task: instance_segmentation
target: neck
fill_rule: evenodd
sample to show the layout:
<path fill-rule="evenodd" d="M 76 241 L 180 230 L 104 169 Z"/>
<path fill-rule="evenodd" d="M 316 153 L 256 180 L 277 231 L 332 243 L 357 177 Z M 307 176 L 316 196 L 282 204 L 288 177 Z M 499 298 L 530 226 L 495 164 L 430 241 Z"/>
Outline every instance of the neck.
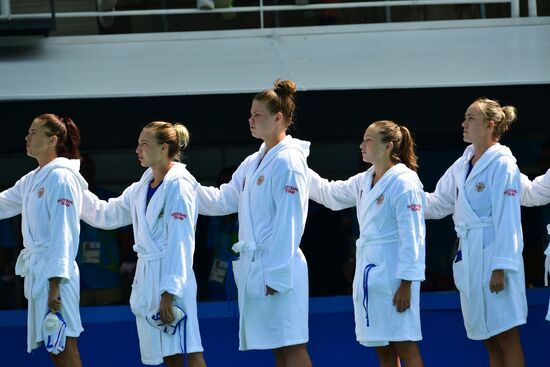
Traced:
<path fill-rule="evenodd" d="M 271 149 L 281 142 L 286 137 L 286 133 L 287 132 L 283 131 L 282 132 L 270 137 L 266 139 L 264 139 L 264 141 L 266 145 L 266 153 Z"/>
<path fill-rule="evenodd" d="M 374 170 L 373 184 L 374 183 L 375 183 L 390 169 L 395 165 L 391 160 L 386 160 L 378 162 L 373 162 Z"/>
<path fill-rule="evenodd" d="M 474 149 L 474 155 L 472 159 L 472 163 L 473 163 L 477 162 L 486 151 L 491 147 L 497 143 L 494 141 L 483 141 L 485 142 L 477 143 L 473 143 Z"/>
<path fill-rule="evenodd" d="M 36 157 L 37 162 L 38 160 L 39 168 L 41 168 L 48 164 L 52 161 L 57 158 L 57 155 L 54 153 L 51 153 L 47 154 L 43 155 L 45 156 Z"/>
<path fill-rule="evenodd" d="M 163 180 L 165 176 L 170 169 L 173 165 L 173 161 L 166 161 L 168 162 L 163 162 L 153 166 L 151 166 L 153 173 L 154 178 L 152 183 L 151 185 L 153 188 L 158 186 Z"/>

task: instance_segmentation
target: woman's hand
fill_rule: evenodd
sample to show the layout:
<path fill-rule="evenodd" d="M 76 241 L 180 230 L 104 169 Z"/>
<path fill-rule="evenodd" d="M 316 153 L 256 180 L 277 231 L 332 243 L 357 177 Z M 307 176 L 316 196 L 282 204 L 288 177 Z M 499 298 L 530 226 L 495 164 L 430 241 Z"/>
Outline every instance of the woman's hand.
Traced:
<path fill-rule="evenodd" d="M 490 283 L 490 291 L 493 293 L 497 293 L 497 294 L 505 289 L 505 278 L 504 271 L 500 269 L 498 269 L 493 271 L 491 276 Z"/>
<path fill-rule="evenodd" d="M 169 293 L 165 292 L 161 295 L 159 310 L 161 319 L 164 323 L 169 324 L 174 321 L 174 316 L 172 310 L 173 299 L 173 295 Z"/>
<path fill-rule="evenodd" d="M 53 313 L 56 313 L 60 311 L 62 306 L 61 298 L 59 288 L 60 278 L 50 278 L 49 281 L 48 306 L 49 310 Z"/>
<path fill-rule="evenodd" d="M 395 294 L 393 298 L 393 305 L 396 306 L 398 312 L 402 313 L 403 312 L 410 308 L 411 292 L 411 281 L 405 280 L 401 280 L 401 283 Z"/>
<path fill-rule="evenodd" d="M 267 296 L 268 295 L 273 295 L 277 293 L 277 290 L 276 290 L 272 288 L 267 285 L 266 286 L 266 291 L 265 295 Z"/>

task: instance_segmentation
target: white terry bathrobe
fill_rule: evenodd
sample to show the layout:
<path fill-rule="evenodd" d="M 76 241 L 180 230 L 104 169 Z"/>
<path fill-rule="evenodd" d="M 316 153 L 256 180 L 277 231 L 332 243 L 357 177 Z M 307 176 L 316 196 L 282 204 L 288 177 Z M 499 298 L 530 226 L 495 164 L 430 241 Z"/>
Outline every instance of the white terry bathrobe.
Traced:
<path fill-rule="evenodd" d="M 522 174 L 522 195 L 521 204 L 524 206 L 538 206 L 550 203 L 550 168 L 545 174 L 537 177 L 531 182 L 526 176 Z M 548 286 L 548 277 L 550 273 L 550 242 L 544 253 L 546 256 L 544 277 L 545 275 L 545 285 Z M 546 319 L 546 320 L 550 321 L 550 301 Z M 550 236 L 550 224 L 548 224 L 547 229 Z"/>
<path fill-rule="evenodd" d="M 163 363 L 163 357 L 182 353 L 183 334 L 168 335 L 149 325 L 145 318 L 148 313 L 159 308 L 162 293 L 167 292 L 174 295 L 174 304 L 182 308 L 187 315 L 186 336 L 188 353 L 203 352 L 199 330 L 196 297 L 197 289 L 196 280 L 192 267 L 195 244 L 194 238 L 196 221 L 198 216 L 195 189 L 197 182 L 187 170 L 184 164 L 174 162 L 173 166 L 168 172 L 147 206 L 146 201 L 148 187 L 153 178 L 152 168 L 146 169 L 139 182 L 134 183 L 123 192 L 121 196 L 105 201 L 100 200 L 87 190 L 84 199 L 82 219 L 92 226 L 105 229 L 110 229 L 132 224 L 135 241 L 133 248 L 138 254 L 138 261 L 130 301 L 132 311 L 135 315 L 140 345 L 141 359 L 144 364 L 155 365 Z"/>
<path fill-rule="evenodd" d="M 241 256 L 232 264 L 238 290 L 240 350 L 259 349 L 271 349 L 308 342 L 308 277 L 306 260 L 299 246 L 305 225 L 308 205 L 308 169 L 306 159 L 309 154 L 309 143 L 288 136 L 266 153 L 265 142 L 258 151 L 246 158 L 234 173 L 230 182 L 219 187 L 201 187 L 197 190 L 200 214 L 209 215 L 225 215 L 238 211 L 239 227 L 239 242 L 232 247 Z M 266 285 L 276 290 L 277 294 L 266 296 Z"/>
<path fill-rule="evenodd" d="M 522 252 L 523 244 L 520 210 L 521 188 L 520 173 L 510 149 L 497 143 L 487 150 L 473 167 L 471 173 L 467 176 L 470 161 L 474 154 L 474 146 L 468 146 L 461 157 L 447 170 L 437 184 L 435 192 L 427 195 L 426 219 L 439 219 L 452 213 L 456 231 L 460 241 L 459 250 L 453 262 L 453 273 L 456 286 L 459 291 L 464 322 L 468 337 L 475 340 L 484 340 L 526 322 L 527 310 Z M 489 286 L 492 272 L 501 268 L 505 273 L 505 289 L 498 293 L 491 293 Z"/>
<path fill-rule="evenodd" d="M 382 346 L 394 341 L 417 341 L 422 339 L 421 333 L 419 300 L 420 294 L 420 281 L 425 280 L 425 226 L 423 213 L 425 202 L 423 187 L 416 173 L 402 164 L 397 164 L 387 171 L 373 188 L 374 167 L 345 181 L 329 181 L 312 172 L 310 183 L 310 199 L 335 210 L 356 206 L 361 238 L 357 239 L 356 260 L 356 269 L 353 284 L 353 298 L 357 341 L 366 346 Z M 401 279 L 412 281 L 410 308 L 400 314 L 393 304 L 393 298 L 400 284 Z"/>
<path fill-rule="evenodd" d="M 42 331 L 42 323 L 48 310 L 47 302 L 49 287 L 48 279 L 55 277 L 61 278 L 60 287 L 60 295 L 62 299 L 61 313 L 67 324 L 65 336 L 78 337 L 83 330 L 79 312 L 79 291 L 80 287 L 79 270 L 75 260 L 78 249 L 80 226 L 80 214 L 83 190 L 87 189 L 87 183 L 79 173 L 80 161 L 59 157 L 43 167 L 34 170 L 24 176 L 11 188 L 0 193 L 0 219 L 22 214 L 22 230 L 24 247 L 17 260 L 15 272 L 24 278 L 24 292 L 28 302 L 27 327 L 27 349 L 29 353 L 43 342 Z"/>

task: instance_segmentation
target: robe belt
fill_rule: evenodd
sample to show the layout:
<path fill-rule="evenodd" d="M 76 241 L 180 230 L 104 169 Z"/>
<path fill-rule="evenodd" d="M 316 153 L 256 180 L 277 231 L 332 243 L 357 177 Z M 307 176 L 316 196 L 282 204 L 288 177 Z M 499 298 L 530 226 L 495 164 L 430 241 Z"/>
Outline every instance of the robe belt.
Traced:
<path fill-rule="evenodd" d="M 468 297 L 470 297 L 472 288 L 470 278 L 473 274 L 473 271 L 476 271 L 478 281 L 482 282 L 483 272 L 483 268 L 477 269 L 471 269 L 471 256 L 483 256 L 482 249 L 482 242 L 478 243 L 472 245 L 468 240 L 470 230 L 480 229 L 493 226 L 492 217 L 486 217 L 477 222 L 459 222 L 455 223 L 455 230 L 460 241 L 460 247 L 456 262 L 460 261 L 460 257 L 466 270 L 463 275 L 466 277 L 466 287 L 465 292 Z M 478 259 L 477 263 L 483 266 L 483 262 Z"/>
<path fill-rule="evenodd" d="M 363 302 L 363 307 L 365 311 L 366 317 L 366 326 L 368 327 L 370 326 L 368 310 L 368 283 L 369 273 L 372 268 L 376 266 L 375 264 L 369 264 L 365 267 L 363 275 L 363 289 L 364 293 Z"/>
<path fill-rule="evenodd" d="M 548 286 L 548 277 L 550 274 L 550 242 L 544 253 L 546 256 L 545 263 L 545 267 L 544 278 L 545 286 Z M 550 237 L 550 223 L 548 226 L 547 224 L 547 230 Z"/>
<path fill-rule="evenodd" d="M 247 252 L 251 252 L 255 251 L 259 249 L 266 249 L 267 245 L 263 244 L 259 244 L 251 241 L 239 241 L 232 246 L 232 250 L 237 253 Z"/>
<path fill-rule="evenodd" d="M 375 239 L 369 240 L 360 237 L 356 242 L 356 245 L 357 249 L 358 249 L 371 246 L 382 245 L 386 245 L 396 244 L 400 243 L 398 237 L 386 239 Z"/>
<path fill-rule="evenodd" d="M 28 246 L 23 249 L 17 259 L 15 269 L 15 274 L 25 278 L 27 294 L 28 299 L 31 299 L 34 295 L 35 289 L 34 289 L 46 261 L 45 259 L 38 261 L 40 255 L 46 254 L 48 247 L 48 241 L 44 241 L 39 243 L 33 243 L 32 246 Z"/>
<path fill-rule="evenodd" d="M 164 251 L 158 251 L 160 252 L 146 253 L 138 253 L 138 258 L 142 260 L 147 262 L 161 259 L 164 257 L 165 253 Z"/>

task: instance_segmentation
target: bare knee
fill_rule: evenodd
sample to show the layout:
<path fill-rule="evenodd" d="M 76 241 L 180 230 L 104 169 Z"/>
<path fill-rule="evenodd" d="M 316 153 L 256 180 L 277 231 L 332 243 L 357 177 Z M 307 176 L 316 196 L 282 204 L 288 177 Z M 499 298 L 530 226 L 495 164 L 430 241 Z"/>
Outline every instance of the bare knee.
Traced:
<path fill-rule="evenodd" d="M 389 346 L 380 347 L 376 347 L 377 356 L 378 356 L 381 366 L 388 367 L 398 367 L 399 365 L 397 352 L 395 350 L 391 345 L 387 345 Z"/>

